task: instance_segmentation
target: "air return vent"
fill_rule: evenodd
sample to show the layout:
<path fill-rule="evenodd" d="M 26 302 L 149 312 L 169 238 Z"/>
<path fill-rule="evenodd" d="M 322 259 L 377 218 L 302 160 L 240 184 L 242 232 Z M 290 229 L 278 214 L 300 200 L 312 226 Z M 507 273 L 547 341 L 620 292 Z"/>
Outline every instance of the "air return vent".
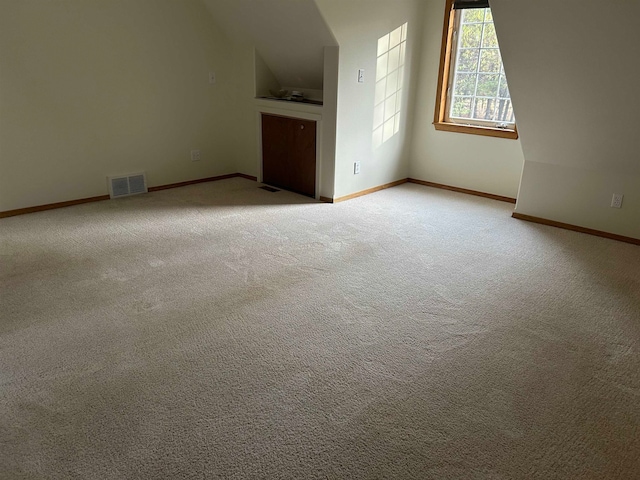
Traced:
<path fill-rule="evenodd" d="M 148 192 L 147 191 L 146 177 L 144 173 L 138 173 L 125 176 L 112 176 L 108 177 L 109 193 L 111 198 L 115 198 L 139 194 Z"/>

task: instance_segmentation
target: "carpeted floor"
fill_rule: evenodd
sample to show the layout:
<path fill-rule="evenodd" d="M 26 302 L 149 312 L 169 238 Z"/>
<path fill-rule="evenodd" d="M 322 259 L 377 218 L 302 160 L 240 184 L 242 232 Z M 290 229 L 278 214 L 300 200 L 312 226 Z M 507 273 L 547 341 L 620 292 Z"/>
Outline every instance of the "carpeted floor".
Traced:
<path fill-rule="evenodd" d="M 229 180 L 0 220 L 0 478 L 13 479 L 225 478 L 242 479 L 640 479 L 640 247 L 514 220 L 510 204 L 409 184 L 331 206 L 287 192 L 268 193 L 244 178 Z"/>

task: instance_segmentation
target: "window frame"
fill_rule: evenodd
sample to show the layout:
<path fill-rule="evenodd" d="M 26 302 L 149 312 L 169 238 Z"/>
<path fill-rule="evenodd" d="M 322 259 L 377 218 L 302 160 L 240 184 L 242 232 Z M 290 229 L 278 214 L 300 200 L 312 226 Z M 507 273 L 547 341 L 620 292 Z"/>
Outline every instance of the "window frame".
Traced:
<path fill-rule="evenodd" d="M 499 128 L 490 126 L 455 123 L 447 120 L 448 95 L 450 82 L 454 75 L 455 64 L 453 60 L 454 48 L 456 48 L 453 35 L 456 23 L 456 12 L 453 7 L 454 0 L 446 0 L 440 60 L 434 120 L 433 124 L 436 130 L 479 135 L 510 139 L 515 139 L 519 137 L 516 124 L 512 128 Z"/>

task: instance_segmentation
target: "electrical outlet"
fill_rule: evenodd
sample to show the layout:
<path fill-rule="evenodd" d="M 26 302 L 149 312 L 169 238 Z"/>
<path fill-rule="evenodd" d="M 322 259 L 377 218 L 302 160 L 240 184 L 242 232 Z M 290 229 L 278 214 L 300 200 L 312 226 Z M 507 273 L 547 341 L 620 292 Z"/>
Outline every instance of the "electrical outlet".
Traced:
<path fill-rule="evenodd" d="M 354 162 L 354 175 L 360 174 L 360 162 L 358 161 L 359 162 Z"/>
<path fill-rule="evenodd" d="M 358 71 L 358 75 L 357 80 L 358 78 L 358 83 L 364 83 L 364 69 L 359 69 Z"/>
<path fill-rule="evenodd" d="M 209 84 L 215 84 L 216 82 L 216 76 L 215 72 L 209 72 Z"/>
<path fill-rule="evenodd" d="M 196 162 L 201 160 L 201 151 L 199 150 L 191 150 L 191 160 L 192 162 Z"/>
<path fill-rule="evenodd" d="M 623 198 L 623 194 L 616 194 L 614 193 L 612 198 L 611 205 L 612 208 L 621 208 L 622 206 Z"/>

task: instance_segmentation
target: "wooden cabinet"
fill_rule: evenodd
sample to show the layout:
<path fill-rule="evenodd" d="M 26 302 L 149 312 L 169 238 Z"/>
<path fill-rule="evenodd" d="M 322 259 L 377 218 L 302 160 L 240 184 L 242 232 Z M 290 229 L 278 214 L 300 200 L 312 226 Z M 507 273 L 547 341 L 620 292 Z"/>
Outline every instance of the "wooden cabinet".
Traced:
<path fill-rule="evenodd" d="M 267 114 L 262 113 L 262 155 L 263 183 L 278 187 L 305 195 L 315 197 L 316 172 L 316 121 Z"/>

